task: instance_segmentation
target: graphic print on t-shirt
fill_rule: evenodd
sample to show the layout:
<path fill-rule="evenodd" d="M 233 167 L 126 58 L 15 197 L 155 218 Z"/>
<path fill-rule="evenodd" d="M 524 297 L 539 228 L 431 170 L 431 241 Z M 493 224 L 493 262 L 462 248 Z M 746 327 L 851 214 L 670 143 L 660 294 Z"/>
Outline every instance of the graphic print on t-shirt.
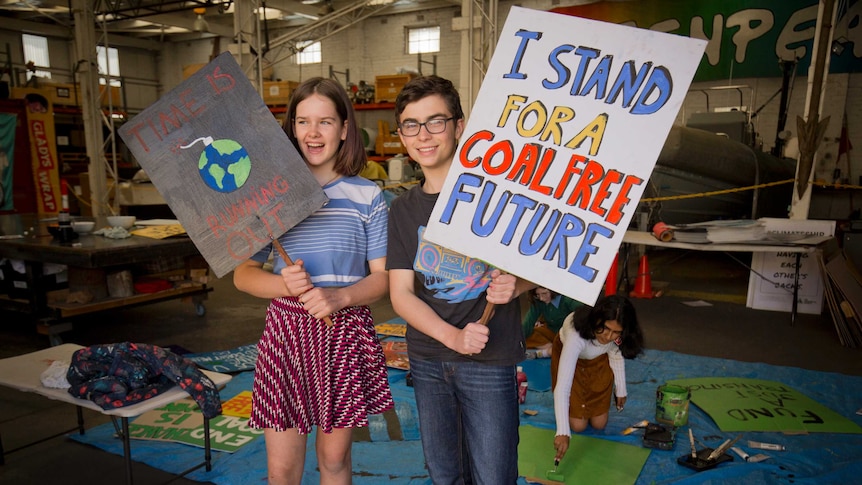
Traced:
<path fill-rule="evenodd" d="M 413 265 L 415 270 L 423 275 L 425 279 L 425 287 L 434 293 L 434 297 L 452 303 L 478 298 L 491 282 L 490 273 L 494 268 L 479 260 L 462 255 L 425 240 L 423 236 L 426 227 L 421 225 L 418 229 L 418 246 L 415 260 Z"/>

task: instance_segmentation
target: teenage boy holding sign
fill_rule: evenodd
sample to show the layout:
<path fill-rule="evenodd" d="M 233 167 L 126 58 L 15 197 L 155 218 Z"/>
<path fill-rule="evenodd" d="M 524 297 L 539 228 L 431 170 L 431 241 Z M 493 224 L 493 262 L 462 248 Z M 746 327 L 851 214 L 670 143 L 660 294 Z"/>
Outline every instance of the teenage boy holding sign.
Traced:
<path fill-rule="evenodd" d="M 408 324 L 406 337 L 418 411 L 424 455 L 432 481 L 437 484 L 468 483 L 489 484 L 513 484 L 517 481 L 518 405 L 515 365 L 524 359 L 524 340 L 521 328 L 518 296 L 536 285 L 494 268 L 479 260 L 458 254 L 423 239 L 423 233 L 449 170 L 465 123 L 458 92 L 450 81 L 436 76 L 426 76 L 408 82 L 396 99 L 396 119 L 400 138 L 410 157 L 423 168 L 424 181 L 393 201 L 390 211 L 387 267 L 390 280 L 390 298 L 394 309 Z M 487 304 L 494 304 L 494 313 L 486 325 L 478 323 Z"/>

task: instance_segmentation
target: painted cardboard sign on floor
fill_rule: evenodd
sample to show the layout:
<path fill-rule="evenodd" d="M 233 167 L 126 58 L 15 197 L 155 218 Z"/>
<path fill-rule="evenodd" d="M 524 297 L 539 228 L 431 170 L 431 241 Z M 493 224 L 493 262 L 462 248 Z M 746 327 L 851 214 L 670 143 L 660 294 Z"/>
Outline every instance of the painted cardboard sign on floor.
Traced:
<path fill-rule="evenodd" d="M 258 356 L 257 344 L 249 344 L 232 349 L 203 353 L 190 354 L 183 356 L 192 361 L 199 366 L 212 371 L 228 373 L 254 369 L 255 364 Z"/>
<path fill-rule="evenodd" d="M 230 53 L 223 53 L 121 127 L 119 133 L 135 158 L 141 165 L 216 275 L 222 277 L 270 242 L 270 236 L 278 237 L 326 203 L 326 197 L 299 154 Z"/>
<path fill-rule="evenodd" d="M 561 482 L 567 484 L 598 485 L 611 484 L 622 485 L 635 483 L 650 454 L 649 449 L 604 439 L 594 438 L 576 434 L 572 436 L 567 454 L 560 463 L 556 473 L 566 478 Z M 528 482 L 531 478 L 546 479 L 548 471 L 554 470 L 554 451 L 553 446 L 555 430 L 522 425 L 519 429 L 518 466 L 520 475 L 526 477 Z"/>
<path fill-rule="evenodd" d="M 701 40 L 552 13 L 512 7 L 458 147 L 455 158 L 424 235 L 427 240 L 453 251 L 480 259 L 512 273 L 589 304 L 594 304 L 668 133 L 681 106 L 707 42 Z"/>
<path fill-rule="evenodd" d="M 205 444 L 203 417 L 194 401 L 190 399 L 184 399 L 143 414 L 133 420 L 129 425 L 129 436 L 134 439 L 176 442 L 203 448 Z M 248 419 L 232 415 L 222 414 L 210 420 L 210 441 L 213 450 L 233 453 L 262 435 L 264 430 L 249 428 Z"/>
<path fill-rule="evenodd" d="M 862 433 L 862 428 L 848 419 L 790 387 L 779 382 L 739 377 L 706 377 L 672 380 L 667 383 L 691 389 L 691 401 L 707 413 L 716 423 L 722 431 L 772 431 L 788 433 Z"/>

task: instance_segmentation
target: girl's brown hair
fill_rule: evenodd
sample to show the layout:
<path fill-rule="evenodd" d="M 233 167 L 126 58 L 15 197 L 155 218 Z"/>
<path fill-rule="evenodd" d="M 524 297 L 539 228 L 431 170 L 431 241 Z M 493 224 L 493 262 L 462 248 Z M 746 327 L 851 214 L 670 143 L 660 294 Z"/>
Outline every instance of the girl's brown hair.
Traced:
<path fill-rule="evenodd" d="M 331 100 L 334 104 L 341 122 L 347 121 L 347 137 L 339 144 L 334 170 L 341 175 L 350 176 L 358 175 L 362 169 L 366 166 L 367 160 L 364 147 L 355 116 L 353 106 L 344 88 L 334 80 L 319 77 L 315 77 L 305 81 L 298 86 L 291 96 L 286 117 L 284 121 L 283 128 L 288 137 L 294 145 L 298 146 L 294 128 L 297 105 L 315 93 Z"/>

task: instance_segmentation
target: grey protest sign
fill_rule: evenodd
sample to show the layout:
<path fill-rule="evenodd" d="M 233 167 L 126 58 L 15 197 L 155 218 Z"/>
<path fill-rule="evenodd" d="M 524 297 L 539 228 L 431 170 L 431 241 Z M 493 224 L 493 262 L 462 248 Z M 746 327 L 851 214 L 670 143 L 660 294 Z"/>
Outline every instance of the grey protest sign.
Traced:
<path fill-rule="evenodd" d="M 297 151 L 231 55 L 223 53 L 120 128 L 119 134 L 146 172 L 217 276 L 221 277 L 270 242 L 270 235 L 277 237 L 327 203 L 327 198 Z"/>

